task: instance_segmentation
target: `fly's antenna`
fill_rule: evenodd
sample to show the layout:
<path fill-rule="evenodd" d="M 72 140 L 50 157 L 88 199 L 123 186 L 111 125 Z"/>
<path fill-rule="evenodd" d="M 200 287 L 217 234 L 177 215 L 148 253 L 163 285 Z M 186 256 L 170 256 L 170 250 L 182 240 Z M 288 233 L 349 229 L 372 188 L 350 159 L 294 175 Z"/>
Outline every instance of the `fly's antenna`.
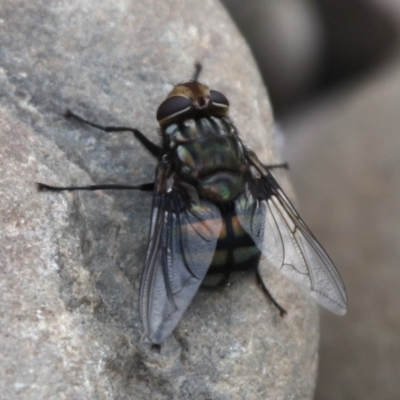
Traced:
<path fill-rule="evenodd" d="M 202 65 L 198 62 L 196 62 L 195 65 L 195 70 L 192 80 L 194 82 L 198 82 L 198 79 L 200 74 L 202 70 Z"/>

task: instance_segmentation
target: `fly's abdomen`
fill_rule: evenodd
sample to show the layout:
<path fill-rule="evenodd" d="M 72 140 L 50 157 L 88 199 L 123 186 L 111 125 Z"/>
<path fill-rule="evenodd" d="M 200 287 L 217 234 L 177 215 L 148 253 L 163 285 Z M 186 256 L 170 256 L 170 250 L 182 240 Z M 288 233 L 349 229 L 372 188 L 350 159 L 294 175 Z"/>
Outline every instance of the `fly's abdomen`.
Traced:
<path fill-rule="evenodd" d="M 213 273 L 224 272 L 230 272 L 240 270 L 249 269 L 255 267 L 259 260 L 260 254 L 259 250 L 251 238 L 244 230 L 240 224 L 237 215 L 230 215 L 223 218 L 223 223 L 220 235 L 212 262 L 211 263 L 209 272 Z"/>

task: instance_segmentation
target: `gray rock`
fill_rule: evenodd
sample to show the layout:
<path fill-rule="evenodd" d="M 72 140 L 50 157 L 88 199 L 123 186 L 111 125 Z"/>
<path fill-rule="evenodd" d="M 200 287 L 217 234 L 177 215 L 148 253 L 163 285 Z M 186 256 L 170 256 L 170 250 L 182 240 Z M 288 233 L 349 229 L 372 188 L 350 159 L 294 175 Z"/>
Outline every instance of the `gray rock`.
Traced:
<path fill-rule="evenodd" d="M 0 4 L 1 28 L 0 76 L 1 242 L 0 363 L 4 372 L 0 379 L 0 391 L 5 398 L 170 399 L 222 399 L 241 398 L 300 399 L 312 398 L 316 373 L 318 336 L 318 314 L 315 304 L 275 271 L 268 272 L 269 288 L 290 313 L 282 320 L 257 286 L 253 275 L 237 275 L 229 288 L 213 292 L 200 290 L 174 333 L 157 353 L 143 334 L 137 310 L 139 280 L 146 248 L 152 197 L 145 193 L 123 192 L 37 193 L 34 182 L 54 184 L 133 183 L 153 181 L 155 162 L 128 133 L 108 134 L 64 119 L 62 115 L 68 107 L 98 123 L 138 127 L 154 141 L 158 140 L 155 111 L 170 87 L 169 83 L 189 79 L 196 59 L 204 64 L 203 81 L 225 93 L 231 102 L 232 115 L 247 144 L 266 162 L 275 162 L 271 111 L 266 93 L 247 47 L 219 3 L 211 0 L 201 2 L 119 1 L 32 3 L 7 0 Z"/>
<path fill-rule="evenodd" d="M 291 175 L 301 201 L 300 211 L 316 234 L 322 241 L 335 261 L 346 285 L 349 298 L 348 314 L 342 319 L 323 313 L 321 317 L 321 335 L 320 362 L 316 398 L 328 400 L 345 399 L 397 399 L 400 392 L 400 343 L 399 339 L 400 325 L 400 279 L 399 269 L 400 247 L 400 216 L 399 212 L 400 184 L 399 176 L 400 162 L 399 110 L 400 98 L 400 55 L 399 48 L 390 63 L 363 80 L 339 91 L 311 106 L 300 116 L 286 122 L 285 129 L 289 134 L 287 138 L 286 156 L 291 165 Z M 396 2 L 398 10 L 393 12 L 400 19 L 400 4 Z"/>

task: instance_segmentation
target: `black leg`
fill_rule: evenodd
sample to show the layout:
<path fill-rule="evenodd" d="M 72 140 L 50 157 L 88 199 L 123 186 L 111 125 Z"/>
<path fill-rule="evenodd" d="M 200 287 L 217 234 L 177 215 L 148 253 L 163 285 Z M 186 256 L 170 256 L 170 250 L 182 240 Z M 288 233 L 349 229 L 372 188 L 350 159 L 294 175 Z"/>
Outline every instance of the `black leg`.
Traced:
<path fill-rule="evenodd" d="M 256 277 L 258 282 L 261 286 L 265 294 L 271 301 L 274 305 L 279 311 L 280 312 L 280 316 L 283 317 L 286 313 L 287 315 L 287 311 L 281 306 L 279 304 L 274 298 L 267 288 L 264 282 L 263 281 L 258 269 L 256 269 Z"/>
<path fill-rule="evenodd" d="M 264 165 L 265 168 L 268 169 L 272 169 L 283 168 L 288 170 L 289 168 L 289 164 L 286 162 L 282 163 L 268 165 Z"/>
<path fill-rule="evenodd" d="M 154 187 L 154 182 L 148 183 L 135 186 L 133 185 L 106 184 L 102 185 L 80 186 L 68 186 L 64 187 L 58 186 L 51 186 L 46 184 L 40 183 L 36 183 L 38 191 L 65 191 L 88 190 L 92 190 L 90 191 L 99 190 L 132 190 L 149 191 L 153 191 Z"/>
<path fill-rule="evenodd" d="M 118 132 L 129 131 L 133 133 L 134 135 L 151 154 L 160 160 L 162 153 L 162 148 L 152 142 L 142 133 L 136 128 L 124 127 L 104 126 L 93 123 L 75 114 L 68 109 L 64 116 L 67 118 L 71 118 L 91 126 L 97 128 L 106 132 Z"/>

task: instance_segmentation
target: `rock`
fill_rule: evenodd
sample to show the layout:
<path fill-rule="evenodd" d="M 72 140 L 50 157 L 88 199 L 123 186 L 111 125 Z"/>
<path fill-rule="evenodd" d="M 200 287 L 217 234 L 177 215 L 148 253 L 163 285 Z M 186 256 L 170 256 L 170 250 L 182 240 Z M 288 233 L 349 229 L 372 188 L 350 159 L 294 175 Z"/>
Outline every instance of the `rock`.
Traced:
<path fill-rule="evenodd" d="M 242 2 L 235 0 L 224 0 L 252 48 L 267 81 L 272 102 L 282 118 L 281 125 L 287 134 L 287 147 L 284 156 L 291 166 L 290 173 L 298 190 L 302 214 L 332 255 L 347 285 L 349 294 L 349 315 L 342 320 L 324 313 L 321 322 L 321 350 L 316 399 L 364 398 L 395 399 L 399 392 L 399 318 L 396 310 L 400 285 L 397 275 L 399 222 L 398 216 L 398 157 L 399 41 L 400 2 L 373 0 L 342 0 L 262 1 Z M 307 103 L 298 103 L 296 115 L 288 113 L 288 106 L 302 98 L 313 86 L 320 88 L 316 98 L 306 98 Z M 307 23 L 302 12 L 292 13 L 297 9 L 307 10 L 311 3 L 315 6 L 313 20 Z M 314 37 L 307 41 L 304 32 L 312 33 L 316 23 L 319 28 L 323 45 Z M 300 43 L 312 45 L 315 52 L 319 51 L 319 58 L 307 58 L 307 48 Z M 303 85 L 297 97 L 292 75 Z M 312 61 L 319 61 L 319 74 L 307 75 L 316 71 Z M 288 88 L 288 96 L 282 100 L 280 96 L 284 88 Z M 296 23 L 290 24 L 290 16 L 298 15 Z M 300 53 L 310 65 L 297 58 Z M 305 24 L 310 30 L 295 29 Z M 282 62 L 288 69 L 278 68 Z"/>
<path fill-rule="evenodd" d="M 62 116 L 68 108 L 98 123 L 139 127 L 151 140 L 158 141 L 155 111 L 170 88 L 170 84 L 191 78 L 195 60 L 204 63 L 203 81 L 226 94 L 231 102 L 232 115 L 247 144 L 266 162 L 275 162 L 271 110 L 262 82 L 246 45 L 218 2 L 150 2 L 108 1 L 86 2 L 30 3 L 8 0 L 0 5 L 2 46 L 0 77 L 1 181 L 0 185 L 2 291 L 0 331 L 0 362 L 4 372 L 0 380 L 0 390 L 10 398 L 165 399 L 312 398 L 316 374 L 318 335 L 318 316 L 315 304 L 275 271 L 268 271 L 268 285 L 280 303 L 287 308 L 289 315 L 282 319 L 257 286 L 253 275 L 235 275 L 229 287 L 214 292 L 200 291 L 172 335 L 159 350 L 153 348 L 143 333 L 137 310 L 139 280 L 146 250 L 151 202 L 150 194 L 118 191 L 60 193 L 38 193 L 34 182 L 58 185 L 104 183 L 140 183 L 152 181 L 156 162 L 128 133 L 112 134 L 83 126 Z"/>
<path fill-rule="evenodd" d="M 321 339 L 320 362 L 316 398 L 328 400 L 342 399 L 395 399 L 400 391 L 399 335 L 400 319 L 398 308 L 400 301 L 399 255 L 400 229 L 399 202 L 400 190 L 398 171 L 400 167 L 399 111 L 400 95 L 400 64 L 397 50 L 390 63 L 361 80 L 325 98 L 321 98 L 300 115 L 283 124 L 287 137 L 285 156 L 291 166 L 291 175 L 301 203 L 299 209 L 311 228 L 324 244 L 335 262 L 345 282 L 349 299 L 348 314 L 343 318 L 336 318 L 324 312 L 321 317 Z"/>

